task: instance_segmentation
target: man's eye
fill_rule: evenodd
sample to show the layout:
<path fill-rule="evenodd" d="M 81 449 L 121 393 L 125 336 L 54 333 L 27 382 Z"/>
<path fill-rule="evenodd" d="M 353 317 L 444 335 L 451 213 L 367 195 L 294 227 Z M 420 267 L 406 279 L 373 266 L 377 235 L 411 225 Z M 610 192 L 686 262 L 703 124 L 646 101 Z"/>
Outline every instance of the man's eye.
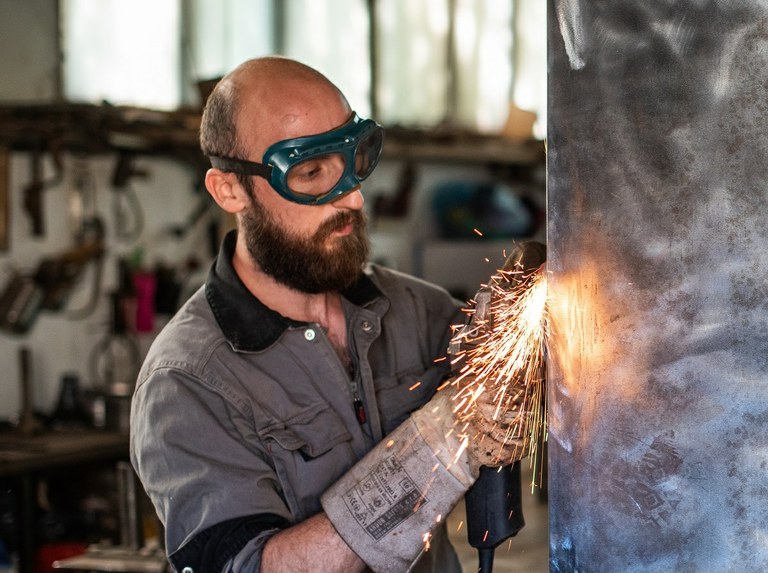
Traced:
<path fill-rule="evenodd" d="M 314 178 L 319 176 L 321 172 L 322 171 L 320 167 L 315 167 L 311 169 L 309 169 L 303 174 L 305 178 Z"/>
<path fill-rule="evenodd" d="M 315 162 L 307 164 L 302 164 L 299 168 L 294 170 L 297 176 L 303 179 L 310 179 L 319 177 L 323 170 L 322 164 Z"/>

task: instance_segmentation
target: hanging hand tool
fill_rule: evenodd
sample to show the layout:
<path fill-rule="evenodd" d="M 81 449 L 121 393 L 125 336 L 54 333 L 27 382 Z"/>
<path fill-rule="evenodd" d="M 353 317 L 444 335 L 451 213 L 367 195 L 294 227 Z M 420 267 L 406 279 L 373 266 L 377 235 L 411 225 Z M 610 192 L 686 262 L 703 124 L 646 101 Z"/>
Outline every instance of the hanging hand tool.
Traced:
<path fill-rule="evenodd" d="M 33 236 L 40 237 L 44 235 L 44 205 L 42 193 L 45 189 L 61 182 L 63 177 L 63 165 L 59 151 L 56 147 L 50 147 L 56 171 L 54 177 L 48 180 L 43 179 L 42 166 L 43 153 L 39 148 L 33 151 L 31 157 L 31 181 L 23 191 L 23 207 L 31 219 Z"/>
<path fill-rule="evenodd" d="M 117 396 L 130 396 L 141 364 L 141 359 L 138 344 L 132 331 L 133 321 L 132 316 L 135 312 L 135 304 L 132 277 L 126 261 L 119 261 L 118 274 L 119 289 L 110 294 L 111 310 L 111 318 L 109 332 L 94 347 L 90 356 L 90 374 L 94 385 L 108 395 Z"/>
<path fill-rule="evenodd" d="M 143 230 L 144 226 L 144 217 L 141 204 L 131 183 L 131 179 L 138 178 L 146 179 L 149 175 L 149 171 L 135 167 L 135 155 L 128 152 L 120 152 L 112 176 L 112 188 L 115 193 L 113 205 L 115 225 L 115 234 L 118 239 L 128 242 L 137 239 Z"/>
<path fill-rule="evenodd" d="M 73 170 L 73 187 L 70 198 L 70 214 L 74 240 L 77 246 L 71 252 L 78 252 L 85 256 L 78 272 L 82 273 L 85 265 L 90 263 L 92 270 L 92 284 L 89 298 L 83 306 L 77 309 L 71 309 L 67 311 L 67 318 L 74 320 L 86 318 L 92 314 L 97 307 L 102 290 L 103 274 L 106 250 L 105 245 L 106 229 L 102 218 L 98 213 L 96 202 L 96 188 L 89 164 L 85 161 L 79 160 L 74 163 Z"/>
<path fill-rule="evenodd" d="M 33 325 L 42 307 L 44 296 L 44 292 L 35 281 L 34 277 L 17 272 L 14 272 L 0 294 L 0 330 L 16 334 L 26 333 Z"/>
<path fill-rule="evenodd" d="M 32 328 L 41 310 L 58 311 L 63 309 L 73 289 L 85 268 L 91 262 L 96 261 L 97 276 L 93 289 L 97 296 L 99 288 L 100 264 L 104 253 L 104 244 L 99 238 L 88 243 L 77 246 L 56 255 L 43 258 L 32 274 L 14 273 L 0 294 L 0 329 L 15 334 L 25 334 Z M 90 303 L 86 309 L 90 313 L 95 305 Z M 77 318 L 81 318 L 86 314 L 82 311 L 78 311 Z"/>
<path fill-rule="evenodd" d="M 40 263 L 34 275 L 34 279 L 44 293 L 42 308 L 55 311 L 63 309 L 74 287 L 88 264 L 93 261 L 100 261 L 104 253 L 104 245 L 101 239 L 95 239 L 87 243 L 72 248 L 53 257 L 46 257 Z M 94 290 L 98 294 L 99 285 L 94 285 Z"/>
<path fill-rule="evenodd" d="M 24 435 L 33 435 L 42 432 L 44 428 L 36 416 L 34 411 L 33 396 L 32 371 L 30 352 L 27 347 L 22 347 L 19 352 L 20 367 L 21 375 L 21 396 L 22 400 L 21 409 L 17 430 Z"/>

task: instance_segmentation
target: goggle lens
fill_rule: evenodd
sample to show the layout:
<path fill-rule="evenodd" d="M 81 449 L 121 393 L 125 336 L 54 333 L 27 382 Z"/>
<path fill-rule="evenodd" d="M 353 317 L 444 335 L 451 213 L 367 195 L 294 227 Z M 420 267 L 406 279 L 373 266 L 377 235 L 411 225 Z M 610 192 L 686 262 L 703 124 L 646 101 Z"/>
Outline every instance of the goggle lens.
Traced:
<path fill-rule="evenodd" d="M 356 150 L 355 157 L 355 172 L 358 178 L 362 180 L 369 176 L 377 164 L 383 144 L 383 132 L 380 130 L 374 130 L 360 142 Z"/>
<path fill-rule="evenodd" d="M 286 173 L 285 179 L 287 187 L 291 192 L 303 195 L 316 196 L 322 196 L 332 191 L 339 183 L 347 171 L 347 155 L 337 152 L 312 156 L 291 166 Z M 377 164 L 383 142 L 382 130 L 374 130 L 359 141 L 354 151 L 354 173 L 357 179 L 363 180 L 369 176 Z"/>
<path fill-rule="evenodd" d="M 286 174 L 286 182 L 288 187 L 292 192 L 307 195 L 323 195 L 332 190 L 340 180 L 344 173 L 346 161 L 344 155 L 337 153 L 311 157 L 292 166 Z"/>

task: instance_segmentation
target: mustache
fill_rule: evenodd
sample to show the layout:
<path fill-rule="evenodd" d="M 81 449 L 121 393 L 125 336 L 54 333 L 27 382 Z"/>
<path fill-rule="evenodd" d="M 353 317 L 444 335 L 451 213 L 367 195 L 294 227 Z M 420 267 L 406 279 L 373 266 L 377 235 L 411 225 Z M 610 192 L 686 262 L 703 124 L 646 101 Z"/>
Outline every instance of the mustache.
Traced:
<path fill-rule="evenodd" d="M 343 211 L 338 213 L 322 223 L 316 232 L 315 237 L 321 240 L 330 236 L 333 232 L 346 226 L 352 223 L 355 227 L 362 228 L 365 226 L 367 218 L 362 211 Z"/>

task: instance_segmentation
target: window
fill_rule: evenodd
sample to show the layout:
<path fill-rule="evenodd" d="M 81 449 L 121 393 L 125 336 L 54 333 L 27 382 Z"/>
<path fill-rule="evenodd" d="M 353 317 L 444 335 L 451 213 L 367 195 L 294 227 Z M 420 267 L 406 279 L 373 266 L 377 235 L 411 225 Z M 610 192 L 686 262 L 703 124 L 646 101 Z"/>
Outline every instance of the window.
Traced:
<path fill-rule="evenodd" d="M 127 104 L 165 109 L 196 103 L 195 81 L 219 77 L 247 58 L 279 52 L 318 68 L 340 87 L 359 114 L 374 114 L 381 123 L 425 127 L 443 123 L 494 133 L 503 125 L 513 96 L 520 107 L 543 114 L 546 107 L 546 3 L 538 0 L 205 0 L 62 0 L 62 11 L 65 95 L 69 100 Z"/>
<path fill-rule="evenodd" d="M 457 12 L 455 19 L 456 87 L 456 103 L 455 116 L 462 125 L 476 126 L 480 131 L 494 131 L 503 126 L 507 116 L 512 89 L 514 33 L 513 3 L 494 0 L 456 0 Z"/>
<path fill-rule="evenodd" d="M 364 0 L 290 0 L 284 3 L 284 41 L 280 52 L 314 67 L 334 82 L 343 92 L 354 109 L 363 116 L 371 114 L 369 28 L 367 4 Z"/>
<path fill-rule="evenodd" d="M 79 102 L 100 102 L 104 100 L 116 105 L 128 104 L 159 109 L 177 108 L 181 100 L 180 61 L 180 47 L 176 31 L 180 29 L 180 7 L 178 1 L 158 0 L 62 0 L 62 24 L 64 95 L 68 100 Z"/>
<path fill-rule="evenodd" d="M 420 126 L 434 125 L 444 120 L 448 111 L 450 82 L 448 41 L 449 37 L 449 0 L 391 0 L 377 3 L 378 51 L 376 62 L 378 69 L 377 101 L 379 120 L 386 124 L 400 124 Z"/>
<path fill-rule="evenodd" d="M 274 52 L 276 43 L 274 32 L 276 17 L 273 0 L 188 0 L 185 4 L 185 25 L 188 31 L 185 41 L 189 60 L 185 70 L 191 82 L 219 77 L 249 58 Z"/>
<path fill-rule="evenodd" d="M 516 6 L 515 25 L 514 76 L 512 100 L 518 107 L 537 113 L 538 117 L 533 134 L 542 140 L 546 135 L 547 111 L 547 35 L 546 31 L 547 11 L 547 3 L 540 0 L 518 0 Z"/>

